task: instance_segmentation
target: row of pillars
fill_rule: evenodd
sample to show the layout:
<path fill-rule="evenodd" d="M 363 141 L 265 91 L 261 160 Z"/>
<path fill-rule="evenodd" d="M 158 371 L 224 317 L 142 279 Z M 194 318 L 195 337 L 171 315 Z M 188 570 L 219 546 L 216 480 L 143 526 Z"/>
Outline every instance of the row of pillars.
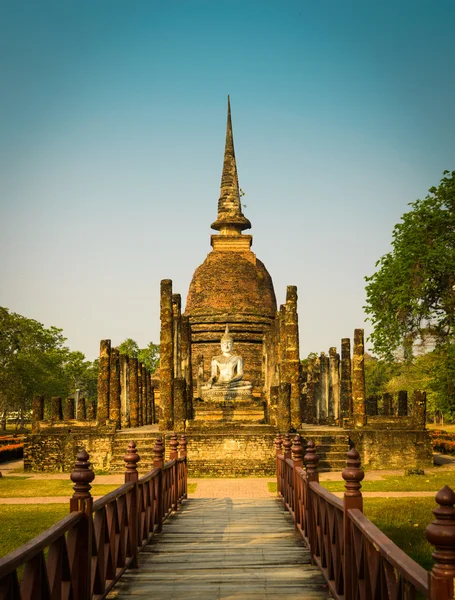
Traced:
<path fill-rule="evenodd" d="M 61 397 L 50 397 L 49 418 L 52 422 L 76 420 L 80 421 L 91 420 L 95 420 L 96 416 L 96 410 L 94 401 L 85 399 L 76 394 L 76 398 L 68 397 L 64 403 Z M 38 395 L 33 398 L 32 403 L 32 429 L 35 431 L 39 422 L 45 420 L 45 396 Z"/>
<path fill-rule="evenodd" d="M 97 421 L 101 425 L 111 422 L 115 423 L 117 428 L 136 427 L 157 422 L 154 391 L 149 370 L 136 358 L 129 357 L 125 354 L 120 354 L 117 348 L 111 348 L 111 339 L 101 340 L 100 350 L 98 384 Z"/>
<path fill-rule="evenodd" d="M 172 280 L 166 279 L 161 281 L 160 294 L 160 318 L 161 322 L 160 345 L 160 404 L 162 411 L 160 422 L 160 430 L 184 429 L 185 421 L 191 419 L 193 411 L 192 402 L 193 391 L 191 357 L 191 338 L 189 318 L 181 314 L 181 295 L 172 293 Z"/>

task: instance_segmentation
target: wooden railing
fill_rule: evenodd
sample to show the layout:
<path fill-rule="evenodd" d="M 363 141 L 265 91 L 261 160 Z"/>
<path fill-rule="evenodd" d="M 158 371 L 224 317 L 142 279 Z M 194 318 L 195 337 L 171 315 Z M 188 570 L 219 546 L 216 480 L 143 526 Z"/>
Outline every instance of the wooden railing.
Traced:
<path fill-rule="evenodd" d="M 285 507 L 293 517 L 296 528 L 309 547 L 313 564 L 317 565 L 323 574 L 333 597 L 340 600 L 378 600 L 427 598 L 431 600 L 451 600 L 455 598 L 455 493 L 446 485 L 435 496 L 437 506 L 433 511 L 436 518 L 426 529 L 426 538 L 435 548 L 433 555 L 435 563 L 431 572 L 425 570 L 400 549 L 363 515 L 363 501 L 360 489 L 364 474 L 360 466 L 359 454 L 353 446 L 348 453 L 346 467 L 341 474 L 345 482 L 344 499 L 339 499 L 320 485 L 317 467 L 319 461 L 313 441 L 308 442 L 304 458 L 301 437 L 296 434 L 292 444 L 289 433 L 282 440 L 280 434 L 275 441 L 276 452 L 278 493 Z"/>
<path fill-rule="evenodd" d="M 154 450 L 154 469 L 142 477 L 138 478 L 137 463 L 140 459 L 134 442 L 130 442 L 124 459 L 126 464 L 125 483 L 117 489 L 94 502 L 90 492 L 94 474 L 90 467 L 89 457 L 85 450 L 79 452 L 71 478 L 74 483 L 74 493 L 70 501 L 70 514 L 50 528 L 20 548 L 0 560 L 0 600 L 100 600 L 104 598 L 127 569 L 137 567 L 137 554 L 148 544 L 155 533 L 161 531 L 163 523 L 173 510 L 177 510 L 183 499 L 187 497 L 187 485 L 186 440 L 183 435 L 179 441 L 174 433 L 170 443 L 170 460 L 164 464 L 164 448 L 162 439 L 158 437 Z"/>

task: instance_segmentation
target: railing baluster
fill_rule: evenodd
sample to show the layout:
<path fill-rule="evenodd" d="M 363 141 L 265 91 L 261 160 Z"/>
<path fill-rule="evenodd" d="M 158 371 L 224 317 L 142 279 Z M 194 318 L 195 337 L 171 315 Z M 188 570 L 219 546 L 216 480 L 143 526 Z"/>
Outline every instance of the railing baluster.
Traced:
<path fill-rule="evenodd" d="M 318 465 L 319 461 L 319 457 L 316 452 L 315 445 L 313 440 L 309 440 L 306 447 L 306 452 L 303 460 L 305 465 L 306 475 L 304 496 L 306 500 L 306 504 L 305 508 L 306 514 L 306 533 L 310 548 L 312 564 L 314 564 L 314 554 L 316 550 L 317 539 L 316 534 L 315 510 L 316 508 L 312 493 L 309 484 L 312 482 L 319 482 Z"/>
<path fill-rule="evenodd" d="M 157 532 L 162 532 L 162 524 L 164 516 L 164 496 L 165 490 L 164 485 L 164 474 L 163 470 L 164 462 L 164 448 L 161 437 L 158 437 L 155 445 L 153 449 L 154 455 L 154 468 L 159 468 L 160 471 L 157 477 L 156 491 L 157 503 L 157 512 L 156 516 Z"/>
<path fill-rule="evenodd" d="M 133 559 L 131 565 L 132 568 L 137 568 L 138 564 L 137 556 L 138 548 L 138 526 L 139 522 L 138 505 L 138 477 L 137 464 L 140 460 L 135 441 L 130 441 L 124 459 L 126 469 L 125 474 L 125 483 L 133 482 L 135 485 L 133 489 L 128 492 L 127 508 L 128 514 L 128 535 L 129 541 L 127 548 L 129 549 L 130 555 Z"/>
<path fill-rule="evenodd" d="M 435 500 L 438 505 L 433 511 L 436 519 L 429 524 L 426 529 L 426 538 L 435 548 L 433 555 L 435 563 L 429 576 L 430 600 L 451 600 L 455 594 L 455 501 L 455 493 L 450 487 L 444 486 L 436 495 Z"/>
<path fill-rule="evenodd" d="M 344 594 L 346 598 L 353 598 L 355 592 L 358 588 L 358 583 L 360 575 L 357 571 L 355 556 L 356 551 L 353 541 L 352 525 L 347 512 L 352 509 L 357 509 L 363 512 L 363 499 L 360 491 L 364 473 L 360 466 L 360 456 L 353 445 L 347 455 L 346 468 L 341 472 L 342 477 L 345 481 L 345 488 L 343 506 L 344 513 L 343 524 L 343 544 L 344 554 L 343 558 L 344 586 Z"/>

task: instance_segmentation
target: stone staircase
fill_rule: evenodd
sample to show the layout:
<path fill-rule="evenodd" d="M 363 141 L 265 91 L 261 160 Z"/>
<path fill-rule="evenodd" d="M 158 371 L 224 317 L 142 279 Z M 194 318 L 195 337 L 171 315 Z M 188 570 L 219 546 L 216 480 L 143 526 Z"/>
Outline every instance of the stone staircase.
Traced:
<path fill-rule="evenodd" d="M 128 444 L 131 440 L 135 441 L 140 458 L 138 465 L 138 471 L 142 474 L 149 472 L 153 467 L 153 450 L 157 437 L 160 435 L 156 427 L 139 427 L 139 428 L 120 430 L 115 433 L 112 449 L 112 456 L 110 464 L 110 473 L 125 473 L 125 463 L 123 458 L 126 452 Z"/>
<path fill-rule="evenodd" d="M 316 447 L 316 452 L 320 459 L 318 470 L 326 472 L 329 471 L 342 471 L 346 465 L 346 456 L 349 449 L 349 437 L 347 433 L 340 429 L 334 427 L 321 429 L 317 428 L 305 428 L 298 431 L 302 435 L 304 448 L 308 440 L 313 440 Z"/>

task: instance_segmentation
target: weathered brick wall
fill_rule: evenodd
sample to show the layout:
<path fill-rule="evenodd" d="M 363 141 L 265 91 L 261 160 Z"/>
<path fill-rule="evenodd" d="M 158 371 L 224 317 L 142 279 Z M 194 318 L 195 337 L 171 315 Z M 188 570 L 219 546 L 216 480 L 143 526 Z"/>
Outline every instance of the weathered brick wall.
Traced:
<path fill-rule="evenodd" d="M 188 464 L 190 477 L 228 477 L 251 476 L 275 476 L 276 468 L 274 442 L 275 432 L 269 428 L 260 426 L 249 430 L 235 429 L 225 430 L 213 429 L 209 432 L 188 432 L 186 436 L 188 441 Z M 167 440 L 166 447 L 166 457 L 168 456 L 169 444 Z"/>
<path fill-rule="evenodd" d="M 115 432 L 112 428 L 105 427 L 101 428 L 84 426 L 78 427 L 65 425 L 67 426 L 45 428 L 41 427 L 41 431 L 26 438 L 24 445 L 24 470 L 32 472 L 71 472 L 74 467 L 77 453 L 82 447 L 90 454 L 90 460 L 95 471 L 104 471 L 109 470 L 110 463 L 112 456 L 112 449 Z"/>
<path fill-rule="evenodd" d="M 422 468 L 432 466 L 432 447 L 428 431 L 390 429 L 390 430 L 381 429 L 375 430 L 363 429 L 349 430 L 349 435 L 360 455 L 362 466 L 371 469 L 380 469 L 409 468 L 413 467 Z"/>

